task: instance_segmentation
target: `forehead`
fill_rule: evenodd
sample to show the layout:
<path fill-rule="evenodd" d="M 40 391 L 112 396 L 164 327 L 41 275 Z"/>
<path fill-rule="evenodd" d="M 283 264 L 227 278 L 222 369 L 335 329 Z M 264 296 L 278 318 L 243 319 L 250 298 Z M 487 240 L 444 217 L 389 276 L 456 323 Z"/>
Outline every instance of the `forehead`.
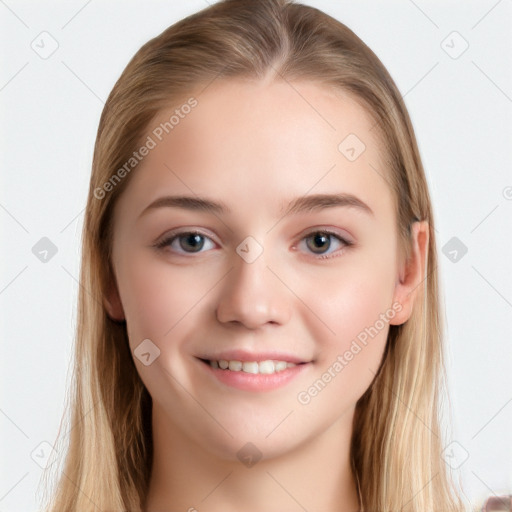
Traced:
<path fill-rule="evenodd" d="M 165 187 L 199 195 L 227 196 L 226 202 L 243 202 L 258 196 L 269 201 L 274 197 L 277 204 L 283 196 L 297 196 L 312 193 L 327 193 L 335 189 L 355 194 L 378 207 L 389 208 L 391 199 L 383 165 L 383 157 L 373 120 L 362 106 L 347 94 L 313 82 L 259 81 L 231 79 L 216 81 L 190 94 L 198 103 L 193 107 L 180 110 L 180 103 L 160 112 L 149 125 L 144 140 L 149 136 L 154 140 L 155 146 L 138 166 L 128 189 L 136 189 L 141 202 L 153 201 Z"/>
<path fill-rule="evenodd" d="M 232 79 L 214 81 L 197 95 L 197 106 L 176 125 L 169 134 L 163 134 L 163 138 L 178 147 L 185 143 L 188 149 L 199 148 L 215 154 L 217 159 L 232 163 L 249 159 L 270 165 L 274 162 L 286 160 L 292 165 L 298 161 L 312 165 L 323 161 L 320 156 L 330 157 L 336 161 L 341 153 L 348 162 L 356 160 L 362 150 L 375 161 L 379 158 L 376 133 L 372 131 L 374 124 L 366 110 L 347 93 L 312 82 L 288 82 L 281 80 L 270 81 L 264 80 L 255 81 Z M 151 125 L 156 126 L 169 120 L 171 111 L 159 113 Z M 198 154 L 189 153 L 186 158 L 202 157 Z M 350 152 L 352 145 L 356 154 Z"/>

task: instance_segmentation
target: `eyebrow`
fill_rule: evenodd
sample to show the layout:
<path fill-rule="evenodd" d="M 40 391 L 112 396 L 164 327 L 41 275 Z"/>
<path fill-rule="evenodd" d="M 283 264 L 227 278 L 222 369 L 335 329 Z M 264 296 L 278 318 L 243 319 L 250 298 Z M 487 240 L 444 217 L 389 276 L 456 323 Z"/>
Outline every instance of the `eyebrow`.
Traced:
<path fill-rule="evenodd" d="M 283 215 L 288 215 L 301 213 L 335 207 L 349 207 L 354 208 L 373 216 L 374 212 L 366 203 L 352 194 L 344 193 L 336 194 L 316 194 L 299 197 L 292 200 L 289 204 L 287 209 Z M 202 211 L 217 214 L 231 213 L 231 211 L 224 203 L 197 196 L 164 196 L 157 199 L 147 206 L 140 215 L 140 217 L 152 210 L 164 207 L 171 207 L 180 208 L 192 211 Z"/>

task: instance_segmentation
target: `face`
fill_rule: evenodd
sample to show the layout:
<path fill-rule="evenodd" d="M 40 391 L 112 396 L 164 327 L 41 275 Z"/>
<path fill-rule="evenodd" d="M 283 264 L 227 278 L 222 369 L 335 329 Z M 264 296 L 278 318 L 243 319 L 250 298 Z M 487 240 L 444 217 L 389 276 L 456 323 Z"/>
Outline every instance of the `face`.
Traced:
<path fill-rule="evenodd" d="M 114 209 L 113 267 L 118 285 L 106 302 L 110 315 L 126 319 L 129 340 L 137 369 L 153 400 L 155 421 L 165 422 L 175 435 L 216 456 L 232 460 L 244 442 L 251 441 L 268 457 L 284 454 L 328 431 L 337 432 L 351 425 L 355 404 L 371 383 L 381 361 L 390 324 L 403 323 L 407 308 L 400 296 L 400 263 L 393 195 L 385 178 L 381 149 L 368 114 L 349 97 L 312 83 L 228 81 L 216 81 L 197 97 L 197 105 L 159 140 L 153 130 L 172 116 L 174 109 L 159 113 L 147 131 L 156 144 L 132 172 L 129 183 Z"/>

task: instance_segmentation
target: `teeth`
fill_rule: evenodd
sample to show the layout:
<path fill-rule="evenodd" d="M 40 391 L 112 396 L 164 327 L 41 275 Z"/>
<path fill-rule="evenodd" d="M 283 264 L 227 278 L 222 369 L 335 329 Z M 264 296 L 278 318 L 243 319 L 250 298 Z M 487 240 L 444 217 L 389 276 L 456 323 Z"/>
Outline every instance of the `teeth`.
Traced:
<path fill-rule="evenodd" d="M 259 362 L 251 361 L 242 362 L 235 360 L 228 361 L 226 360 L 215 361 L 213 360 L 208 363 L 214 368 L 219 368 L 224 370 L 228 369 L 232 371 L 241 371 L 253 374 L 271 374 L 282 371 L 288 368 L 296 366 L 296 364 L 294 363 L 283 361 L 267 360 Z"/>
<path fill-rule="evenodd" d="M 238 361 L 229 361 L 229 370 L 234 371 L 241 371 L 242 369 L 242 362 Z"/>
<path fill-rule="evenodd" d="M 287 368 L 287 363 L 283 361 L 278 361 L 275 365 L 275 370 L 277 371 L 281 371 Z"/>
<path fill-rule="evenodd" d="M 271 361 L 263 361 L 258 364 L 259 373 L 264 374 L 270 374 L 274 373 L 277 369 L 277 365 Z M 285 362 L 280 362 L 283 363 Z"/>
<path fill-rule="evenodd" d="M 243 366 L 242 367 L 243 371 L 247 373 L 258 374 L 259 372 L 259 366 L 257 362 L 243 362 Z M 230 368 L 231 366 L 231 361 L 230 363 Z"/>

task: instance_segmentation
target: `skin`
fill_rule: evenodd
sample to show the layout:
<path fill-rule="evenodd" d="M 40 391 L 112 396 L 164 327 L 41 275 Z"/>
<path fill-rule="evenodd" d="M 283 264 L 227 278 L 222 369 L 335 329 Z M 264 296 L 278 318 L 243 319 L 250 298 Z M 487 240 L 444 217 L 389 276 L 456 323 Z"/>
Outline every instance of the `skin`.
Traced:
<path fill-rule="evenodd" d="M 359 508 L 356 483 L 350 469 L 349 448 L 356 402 L 371 383 L 381 361 L 390 324 L 401 324 L 409 318 L 423 272 L 429 230 L 425 221 L 413 224 L 411 260 L 404 261 L 399 250 L 392 192 L 382 174 L 382 151 L 367 113 L 348 96 L 309 82 L 255 81 L 216 81 L 197 97 L 198 106 L 140 162 L 114 209 L 113 265 L 116 282 L 104 303 L 111 318 L 126 320 L 131 351 L 148 338 L 161 353 L 148 367 L 134 356 L 137 369 L 153 400 L 154 461 L 145 511 L 289 511 L 356 512 Z M 297 355 L 309 365 L 285 387 L 264 392 L 244 391 L 226 386 L 213 377 L 195 356 L 238 347 L 254 352 L 273 349 Z M 305 405 L 297 397 L 326 372 L 361 332 L 394 306 L 401 310 Z M 326 193 L 351 193 L 373 210 L 371 214 L 358 207 L 338 206 L 284 216 L 287 204 L 296 197 Z M 172 207 L 144 209 L 156 199 L 166 195 L 200 196 L 224 203 L 231 211 L 223 214 Z M 153 245 L 178 228 L 183 232 L 195 228 L 207 237 L 200 252 L 192 252 L 186 236 L 158 249 Z M 366 150 L 352 163 L 337 148 L 350 132 L 366 144 Z M 264 251 L 251 264 L 240 257 L 235 248 L 249 235 L 259 242 Z M 262 453 L 262 459 L 250 468 L 240 462 L 236 453 L 249 441 Z M 315 246 L 313 234 L 327 228 L 353 243 L 348 247 L 334 237 Z M 173 109 L 159 114 L 149 130 L 170 117 Z"/>

